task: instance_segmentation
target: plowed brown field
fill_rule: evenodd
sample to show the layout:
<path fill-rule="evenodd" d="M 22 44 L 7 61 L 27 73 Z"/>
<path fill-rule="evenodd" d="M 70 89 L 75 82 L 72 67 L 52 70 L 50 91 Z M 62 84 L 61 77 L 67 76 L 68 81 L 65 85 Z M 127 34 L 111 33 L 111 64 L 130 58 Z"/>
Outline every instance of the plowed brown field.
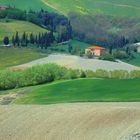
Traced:
<path fill-rule="evenodd" d="M 70 104 L 48 105 L 41 106 L 39 105 L 24 105 L 26 106 L 18 105 L 14 105 L 0 106 L 0 140 L 119 140 L 133 134 L 140 132 L 140 103 L 77 103 L 75 104 Z"/>

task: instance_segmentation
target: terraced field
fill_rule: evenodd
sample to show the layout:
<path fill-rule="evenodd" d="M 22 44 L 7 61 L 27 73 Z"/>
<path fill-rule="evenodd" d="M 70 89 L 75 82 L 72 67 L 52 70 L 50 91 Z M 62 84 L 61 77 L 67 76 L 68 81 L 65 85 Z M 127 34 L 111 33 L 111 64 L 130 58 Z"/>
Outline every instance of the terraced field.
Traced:
<path fill-rule="evenodd" d="M 130 140 L 124 138 L 140 133 L 140 118 L 139 120 L 140 112 L 140 108 L 139 110 L 140 103 L 84 103 L 76 104 L 65 104 L 42 106 L 37 105 L 35 106 L 0 106 L 0 139 L 3 140 L 40 140 L 38 139 L 45 140 Z M 131 139 L 136 140 L 138 139 Z"/>

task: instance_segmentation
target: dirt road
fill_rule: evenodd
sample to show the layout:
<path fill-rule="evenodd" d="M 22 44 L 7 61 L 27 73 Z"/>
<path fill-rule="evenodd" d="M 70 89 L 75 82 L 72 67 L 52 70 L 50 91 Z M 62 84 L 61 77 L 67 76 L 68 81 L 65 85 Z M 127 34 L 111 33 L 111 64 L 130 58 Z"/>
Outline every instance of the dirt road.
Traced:
<path fill-rule="evenodd" d="M 127 71 L 136 70 L 140 70 L 140 68 L 126 63 L 119 61 L 121 62 L 113 62 L 101 60 L 93 59 L 86 59 L 76 56 L 71 55 L 57 54 L 52 54 L 45 58 L 43 58 L 36 60 L 33 61 L 25 64 L 14 67 L 15 68 L 23 68 L 30 67 L 37 64 L 51 63 L 55 63 L 59 65 L 64 66 L 68 68 L 78 69 L 87 70 L 95 70 L 99 69 L 110 70 L 129 70 Z"/>
<path fill-rule="evenodd" d="M 38 105 L 24 105 L 26 106 L 18 105 L 0 106 L 0 140 L 126 140 L 125 138 L 140 132 L 140 103 L 78 103 L 74 104 L 47 105 L 42 106 Z"/>

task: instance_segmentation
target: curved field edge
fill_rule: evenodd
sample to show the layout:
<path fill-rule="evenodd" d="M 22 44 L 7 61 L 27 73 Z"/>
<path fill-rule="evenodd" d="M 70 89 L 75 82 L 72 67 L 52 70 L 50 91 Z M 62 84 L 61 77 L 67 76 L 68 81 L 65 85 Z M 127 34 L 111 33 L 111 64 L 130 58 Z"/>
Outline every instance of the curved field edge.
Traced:
<path fill-rule="evenodd" d="M 37 51 L 37 49 L 31 48 L 15 48 L 11 47 L 13 48 L 0 47 L 0 69 L 2 69 L 12 66 L 14 66 L 26 63 L 40 58 L 47 57 L 47 55 Z M 22 58 L 21 56 L 22 54 Z"/>
<path fill-rule="evenodd" d="M 0 40 L 4 40 L 3 39 L 4 36 L 8 36 L 8 37 L 12 38 L 12 36 L 16 34 L 16 31 L 18 31 L 18 32 L 20 36 L 21 36 L 25 31 L 27 35 L 31 33 L 33 33 L 35 35 L 41 32 L 42 33 L 47 32 L 49 31 L 39 26 L 27 21 L 12 20 L 8 21 L 10 22 L 0 21 Z"/>
<path fill-rule="evenodd" d="M 52 104 L 61 103 L 82 102 L 129 102 L 140 101 L 140 89 L 139 82 L 140 84 L 140 79 L 119 80 L 115 79 L 80 79 L 76 80 L 73 80 L 58 82 L 51 84 L 43 85 L 35 87 L 33 87 L 29 93 L 22 96 L 15 101 L 16 104 Z"/>

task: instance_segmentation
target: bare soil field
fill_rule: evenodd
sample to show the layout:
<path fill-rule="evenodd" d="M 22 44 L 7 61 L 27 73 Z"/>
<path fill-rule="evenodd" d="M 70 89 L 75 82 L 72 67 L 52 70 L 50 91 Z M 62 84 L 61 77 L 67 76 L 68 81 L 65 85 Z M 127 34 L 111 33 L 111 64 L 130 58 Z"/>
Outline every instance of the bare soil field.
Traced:
<path fill-rule="evenodd" d="M 42 106 L 38 105 L 10 105 L 0 106 L 0 140 L 134 140 L 129 138 L 134 136 L 137 137 L 139 136 L 140 128 L 140 103 L 77 103 L 75 104 L 69 104 L 47 105 Z M 138 139 L 134 138 L 136 140 L 140 140 Z"/>
<path fill-rule="evenodd" d="M 64 66 L 68 68 L 78 69 L 87 70 L 95 70 L 99 69 L 110 70 L 129 70 L 127 71 L 136 70 L 140 70 L 140 68 L 126 63 L 120 61 L 118 62 L 114 62 L 101 60 L 95 59 L 87 59 L 76 56 L 71 55 L 59 54 L 52 54 L 48 56 L 49 57 L 39 59 L 25 64 L 14 67 L 15 68 L 23 68 L 30 67 L 37 64 L 51 63 L 55 63 L 59 65 Z"/>

